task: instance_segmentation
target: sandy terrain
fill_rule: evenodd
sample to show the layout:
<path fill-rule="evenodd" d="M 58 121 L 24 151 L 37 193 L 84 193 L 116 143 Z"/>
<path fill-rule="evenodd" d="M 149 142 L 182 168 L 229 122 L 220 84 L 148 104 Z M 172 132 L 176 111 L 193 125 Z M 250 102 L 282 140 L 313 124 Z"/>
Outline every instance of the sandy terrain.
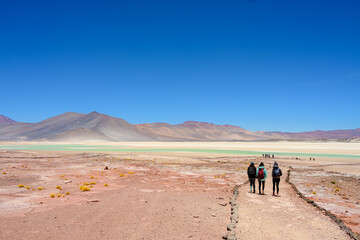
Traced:
<path fill-rule="evenodd" d="M 355 190 L 360 176 L 360 161 L 355 159 L 338 159 L 320 158 L 310 162 L 307 158 L 284 157 L 272 159 L 250 156 L 198 153 L 118 153 L 31 151 L 0 150 L 0 239 L 191 239 L 221 239 L 227 232 L 226 227 L 230 222 L 230 207 L 228 203 L 234 186 L 247 180 L 246 169 L 250 161 L 265 163 L 266 168 L 270 171 L 274 160 L 278 161 L 285 175 L 288 168 L 292 167 L 294 173 L 291 179 L 301 191 L 318 203 L 326 206 L 356 232 L 359 232 L 359 193 Z M 266 195 L 250 194 L 247 184 L 239 188 L 240 194 L 237 201 L 239 205 L 239 220 L 236 230 L 237 239 L 350 239 L 332 220 L 298 197 L 289 185 L 284 180 L 284 176 L 281 183 L 280 197 L 271 197 L 271 179 L 266 180 Z M 338 146 L 342 154 L 359 154 L 351 143 L 350 146 Z M 324 144 L 313 148 L 328 154 L 334 146 L 330 143 L 327 150 Z M 215 147 L 214 143 L 194 143 L 196 147 Z M 240 143 L 221 143 L 218 147 L 231 148 Z M 335 181 L 341 192 L 335 192 L 331 181 Z M 89 191 L 79 190 L 84 183 L 88 183 Z M 312 152 L 311 148 L 299 143 L 298 147 Z M 162 143 L 161 147 L 174 147 L 173 143 Z M 180 147 L 190 147 L 189 143 L 176 143 Z M 147 143 L 143 147 L 155 147 L 156 143 Z M 130 143 L 139 148 L 142 143 Z M 25 186 L 19 188 L 19 183 Z M 281 143 L 274 143 L 274 147 Z M 54 199 L 49 196 L 55 194 Z"/>

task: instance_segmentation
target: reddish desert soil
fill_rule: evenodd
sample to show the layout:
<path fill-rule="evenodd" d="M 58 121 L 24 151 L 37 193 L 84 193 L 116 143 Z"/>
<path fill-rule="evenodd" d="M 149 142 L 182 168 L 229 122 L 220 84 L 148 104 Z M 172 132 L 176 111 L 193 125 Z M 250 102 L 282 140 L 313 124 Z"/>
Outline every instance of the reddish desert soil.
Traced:
<path fill-rule="evenodd" d="M 163 153 L 152 153 L 120 154 L 56 152 L 12 151 L 0 151 L 0 180 L 0 239 L 221 239 L 226 233 L 226 227 L 230 222 L 230 207 L 228 203 L 234 186 L 247 180 L 246 169 L 250 161 L 258 162 L 263 161 L 270 172 L 273 161 L 277 160 L 285 173 L 289 166 L 307 167 L 308 162 L 285 159 L 264 159 L 257 157 L 209 154 Z M 281 181 L 281 197 L 277 198 L 270 196 L 270 180 L 268 180 L 264 196 L 248 193 L 248 185 L 240 187 L 240 194 L 238 200 L 240 218 L 236 228 L 238 239 L 349 239 L 347 235 L 332 221 L 299 198 L 285 181 Z M 79 188 L 86 182 L 91 190 L 83 192 Z M 30 188 L 19 188 L 19 183 Z M 358 195 L 351 195 L 351 199 L 356 199 Z M 49 194 L 56 194 L 53 199 Z"/>
<path fill-rule="evenodd" d="M 291 180 L 306 197 L 316 202 L 320 206 L 330 211 L 338 217 L 355 232 L 360 233 L 360 191 L 359 193 L 360 185 L 360 176 L 343 173 L 333 172 L 329 172 L 316 168 L 311 168 L 309 169 L 296 169 L 292 172 L 292 176 Z"/>
<path fill-rule="evenodd" d="M 265 239 L 273 239 L 277 240 L 292 239 L 350 239 L 344 232 L 340 231 L 338 226 L 332 221 L 321 213 L 316 211 L 308 204 L 297 196 L 290 185 L 286 183 L 283 178 L 280 184 L 280 197 L 272 196 L 272 186 L 271 179 L 267 179 L 266 184 L 268 184 L 265 189 L 265 195 L 249 193 L 249 188 L 242 188 L 238 199 L 239 209 L 239 222 L 237 226 L 237 235 L 242 239 L 254 240 L 264 238 L 264 236 L 270 236 L 269 238 L 265 237 Z"/>

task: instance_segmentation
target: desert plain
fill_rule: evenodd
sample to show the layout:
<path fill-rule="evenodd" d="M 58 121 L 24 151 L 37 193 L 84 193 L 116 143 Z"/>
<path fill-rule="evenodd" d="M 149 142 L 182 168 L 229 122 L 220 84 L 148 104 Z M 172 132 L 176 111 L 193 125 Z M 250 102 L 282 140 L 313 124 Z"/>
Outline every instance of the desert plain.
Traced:
<path fill-rule="evenodd" d="M 0 142 L 0 239 L 225 239 L 358 239 L 360 228 L 360 143 L 340 142 L 309 142 L 266 141 L 262 142 L 90 142 L 83 143 L 39 142 Z M 263 161 L 269 175 L 266 180 L 265 195 L 249 193 L 247 169 L 251 160 L 257 166 Z M 280 193 L 278 197 L 272 196 L 272 185 L 271 172 L 274 161 L 278 162 L 283 173 L 280 184 Z M 322 210 L 313 206 L 300 197 L 291 185 L 285 181 L 290 170 L 289 180 L 306 198 L 337 217 L 353 234 L 348 234 Z M 234 194 L 234 189 L 239 191 L 234 200 Z M 269 159 L 261 154 L 271 154 Z"/>

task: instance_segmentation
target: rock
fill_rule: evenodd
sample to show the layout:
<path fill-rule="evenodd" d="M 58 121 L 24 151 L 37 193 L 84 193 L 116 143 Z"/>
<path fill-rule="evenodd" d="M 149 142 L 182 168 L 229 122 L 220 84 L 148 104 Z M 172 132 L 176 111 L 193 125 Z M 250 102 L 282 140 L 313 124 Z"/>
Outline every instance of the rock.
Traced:
<path fill-rule="evenodd" d="M 92 200 L 87 200 L 88 204 L 90 202 L 99 202 L 99 200 L 97 199 L 90 199 Z"/>
<path fill-rule="evenodd" d="M 109 170 L 108 166 L 105 166 L 104 170 Z"/>
<path fill-rule="evenodd" d="M 216 214 L 212 213 L 211 215 L 212 217 L 216 217 Z"/>
<path fill-rule="evenodd" d="M 227 206 L 227 203 L 220 203 L 221 206 Z"/>
<path fill-rule="evenodd" d="M 229 231 L 232 231 L 235 227 L 236 226 L 232 223 L 230 223 L 227 227 L 228 232 Z"/>
<path fill-rule="evenodd" d="M 70 180 L 64 180 L 64 182 L 65 184 L 73 182 Z"/>
<path fill-rule="evenodd" d="M 192 216 L 195 218 L 199 218 L 199 216 L 197 215 Z"/>

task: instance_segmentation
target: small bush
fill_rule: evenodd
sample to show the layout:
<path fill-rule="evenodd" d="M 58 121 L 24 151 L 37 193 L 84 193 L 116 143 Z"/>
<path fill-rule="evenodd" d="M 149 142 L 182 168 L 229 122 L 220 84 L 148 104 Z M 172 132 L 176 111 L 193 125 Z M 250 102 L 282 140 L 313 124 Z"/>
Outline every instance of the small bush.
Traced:
<path fill-rule="evenodd" d="M 19 184 L 18 186 L 19 188 L 23 188 L 25 186 L 23 184 Z"/>
<path fill-rule="evenodd" d="M 332 184 L 336 184 L 336 182 L 335 181 L 331 181 Z"/>
<path fill-rule="evenodd" d="M 81 190 L 84 191 L 90 191 L 91 189 L 89 187 L 85 186 L 83 186 Z"/>
<path fill-rule="evenodd" d="M 51 196 L 49 197 L 54 198 L 55 196 L 55 194 L 53 193 L 49 195 Z"/>

